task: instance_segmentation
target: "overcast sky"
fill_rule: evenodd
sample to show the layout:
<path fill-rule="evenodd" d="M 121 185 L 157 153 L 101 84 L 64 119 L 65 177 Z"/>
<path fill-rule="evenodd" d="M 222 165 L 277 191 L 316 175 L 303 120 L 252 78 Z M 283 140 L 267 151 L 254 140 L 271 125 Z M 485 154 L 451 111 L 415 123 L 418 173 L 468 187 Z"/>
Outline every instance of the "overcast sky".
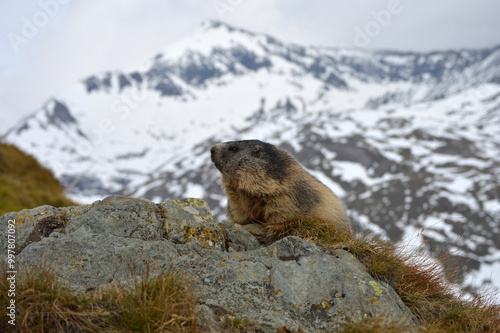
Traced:
<path fill-rule="evenodd" d="M 266 33 L 286 41 L 309 45 L 337 46 L 349 45 L 372 49 L 392 49 L 422 51 L 450 49 L 491 47 L 500 44 L 500 1 L 496 0 L 241 0 L 34 0 L 11 1 L 1 0 L 0 8 L 0 133 L 4 132 L 21 117 L 41 106 L 51 95 L 96 72 L 134 67 L 155 55 L 170 43 L 196 31 L 201 22 L 206 19 L 218 19 L 253 31 Z M 368 43 L 360 36 L 360 32 L 371 32 Z"/>

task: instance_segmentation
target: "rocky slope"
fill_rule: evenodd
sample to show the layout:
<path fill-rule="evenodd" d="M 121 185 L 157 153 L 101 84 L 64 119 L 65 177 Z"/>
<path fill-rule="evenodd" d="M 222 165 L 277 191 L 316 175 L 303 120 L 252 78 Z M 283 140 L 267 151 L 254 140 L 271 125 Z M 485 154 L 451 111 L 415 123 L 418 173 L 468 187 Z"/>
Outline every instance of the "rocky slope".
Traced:
<path fill-rule="evenodd" d="M 224 225 L 214 220 L 206 203 L 199 199 L 190 199 L 167 201 L 160 204 L 128 197 L 113 196 L 86 206 L 62 208 L 46 206 L 6 214 L 0 217 L 0 247 L 7 248 L 7 233 L 9 220 L 16 223 L 16 260 L 15 267 L 18 271 L 44 262 L 54 268 L 58 277 L 69 284 L 76 292 L 87 292 L 110 284 L 125 283 L 142 276 L 148 265 L 153 275 L 173 269 L 182 271 L 193 283 L 199 298 L 198 314 L 202 325 L 215 332 L 220 331 L 220 316 L 229 315 L 246 318 L 261 332 L 275 332 L 276 328 L 285 325 L 294 330 L 301 326 L 307 333 L 322 330 L 333 330 L 343 323 L 379 315 L 412 321 L 412 314 L 389 285 L 371 277 L 352 255 L 340 249 L 329 253 L 297 237 L 286 237 L 269 245 L 261 245 L 257 239 L 240 225 Z"/>
<path fill-rule="evenodd" d="M 35 156 L 55 173 L 76 199 L 87 203 L 110 194 L 124 194 L 147 198 L 157 202 L 180 197 L 193 196 L 205 199 L 220 220 L 224 215 L 225 199 L 218 182 L 219 177 L 209 160 L 209 147 L 219 141 L 256 138 L 287 148 L 310 171 L 342 197 L 352 218 L 361 229 L 370 228 L 394 240 L 419 244 L 426 242 L 430 250 L 440 253 L 451 249 L 459 262 L 464 263 L 461 281 L 464 287 L 474 287 L 492 283 L 499 286 L 500 260 L 500 186 L 499 182 L 500 102 L 500 47 L 477 50 L 419 53 L 315 47 L 286 43 L 267 35 L 250 32 L 218 22 L 206 22 L 198 32 L 170 46 L 142 66 L 133 69 L 95 74 L 48 100 L 46 104 L 11 129 L 4 138 Z"/>

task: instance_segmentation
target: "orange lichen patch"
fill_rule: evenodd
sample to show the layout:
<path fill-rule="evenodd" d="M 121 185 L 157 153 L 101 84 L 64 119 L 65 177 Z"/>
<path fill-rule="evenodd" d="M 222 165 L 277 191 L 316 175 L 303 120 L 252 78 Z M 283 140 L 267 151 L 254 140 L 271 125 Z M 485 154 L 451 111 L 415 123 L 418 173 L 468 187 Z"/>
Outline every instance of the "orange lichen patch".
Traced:
<path fill-rule="evenodd" d="M 378 297 L 372 296 L 370 299 L 373 304 L 376 305 L 380 304 L 381 302 L 376 298 Z"/>
<path fill-rule="evenodd" d="M 310 307 L 320 308 L 326 310 L 324 311 L 328 311 L 331 307 L 332 305 L 330 301 L 331 300 L 323 299 L 319 302 L 320 303 L 314 304 Z"/>
<path fill-rule="evenodd" d="M 200 245 L 207 247 L 215 247 L 222 239 L 220 234 L 213 230 L 205 227 L 190 228 L 192 227 L 186 225 L 185 229 L 186 233 L 185 242 L 188 242 L 190 238 L 194 238 L 198 241 Z"/>

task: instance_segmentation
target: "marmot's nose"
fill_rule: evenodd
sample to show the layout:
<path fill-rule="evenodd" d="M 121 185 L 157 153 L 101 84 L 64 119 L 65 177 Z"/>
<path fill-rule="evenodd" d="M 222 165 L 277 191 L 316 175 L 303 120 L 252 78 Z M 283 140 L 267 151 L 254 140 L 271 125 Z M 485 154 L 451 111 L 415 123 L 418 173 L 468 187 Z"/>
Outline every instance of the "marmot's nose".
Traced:
<path fill-rule="evenodd" d="M 215 162 L 215 161 L 217 158 L 218 153 L 217 155 L 218 150 L 217 145 L 214 145 L 210 150 L 211 156 L 211 160 Z"/>

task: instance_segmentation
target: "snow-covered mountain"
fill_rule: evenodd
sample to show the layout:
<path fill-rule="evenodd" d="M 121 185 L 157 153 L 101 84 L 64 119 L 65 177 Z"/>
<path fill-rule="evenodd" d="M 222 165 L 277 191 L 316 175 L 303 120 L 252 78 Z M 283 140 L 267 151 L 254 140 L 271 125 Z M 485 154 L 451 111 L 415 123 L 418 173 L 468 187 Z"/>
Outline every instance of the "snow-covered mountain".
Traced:
<path fill-rule="evenodd" d="M 430 250 L 441 253 L 453 248 L 456 260 L 464 265 L 462 286 L 478 286 L 490 282 L 500 287 L 500 115 L 500 48 L 423 53 L 315 47 L 285 43 L 267 35 L 257 34 L 214 21 L 204 23 L 198 32 L 170 46 L 142 66 L 129 70 L 95 74 L 51 98 L 41 107 L 8 131 L 4 138 L 30 153 L 51 169 L 77 200 L 87 202 L 114 193 L 145 197 L 156 201 L 192 195 L 206 199 L 217 216 L 224 221 L 225 197 L 221 190 L 218 171 L 211 165 L 209 149 L 216 142 L 239 139 L 255 138 L 273 143 L 289 150 L 307 169 L 341 196 L 359 229 L 372 228 L 392 239 L 412 238 L 426 243 Z"/>

